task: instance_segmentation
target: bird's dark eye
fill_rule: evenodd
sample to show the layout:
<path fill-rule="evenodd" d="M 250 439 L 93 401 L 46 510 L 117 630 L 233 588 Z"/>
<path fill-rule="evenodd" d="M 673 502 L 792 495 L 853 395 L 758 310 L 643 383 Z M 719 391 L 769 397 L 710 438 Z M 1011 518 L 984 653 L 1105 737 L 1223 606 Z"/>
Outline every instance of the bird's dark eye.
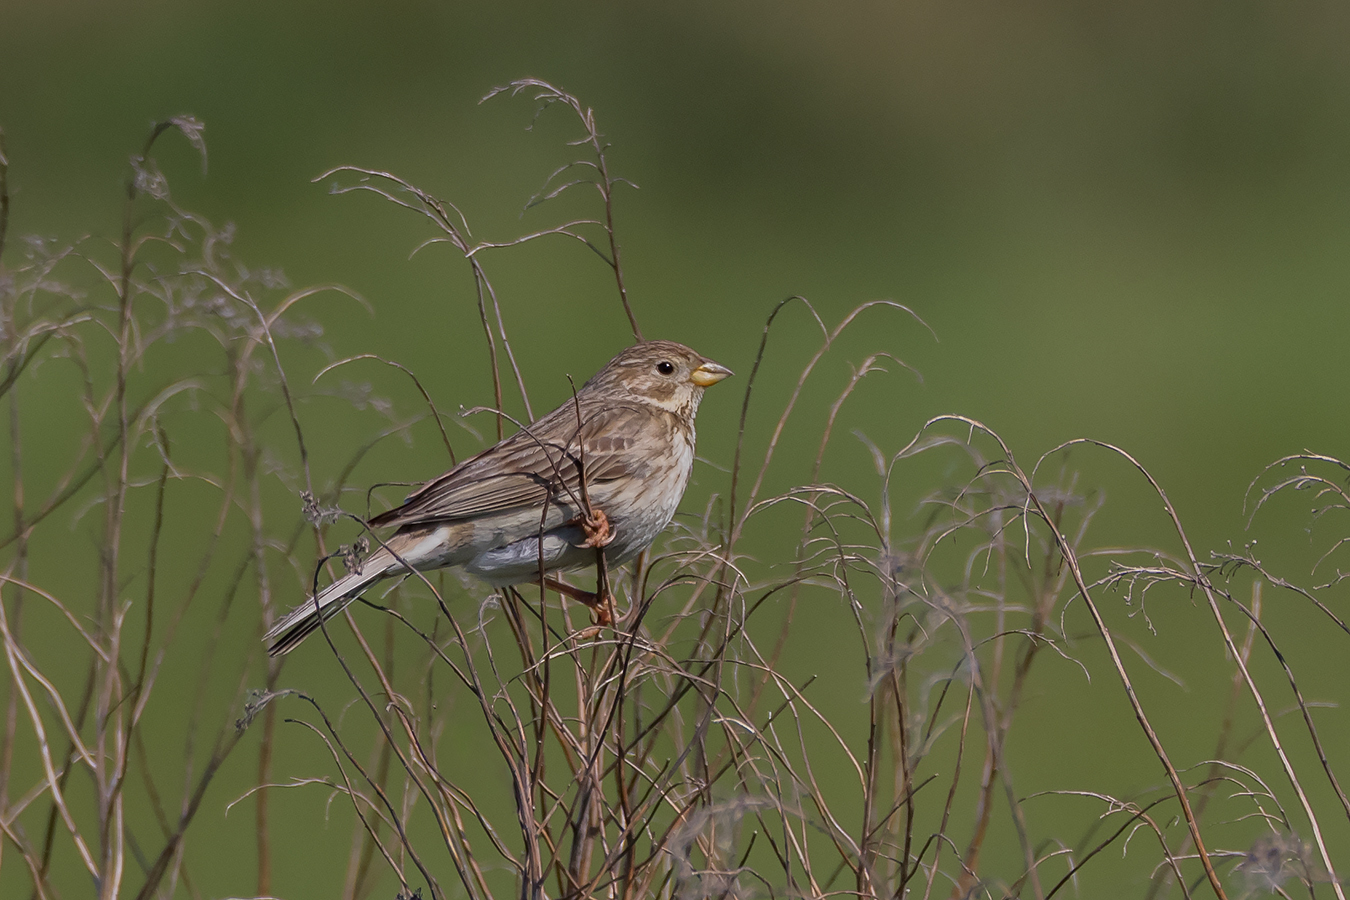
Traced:
<path fill-rule="evenodd" d="M 675 370 L 675 365 L 668 361 L 661 361 L 657 363 L 656 368 L 659 373 L 663 375 L 671 375 Z"/>

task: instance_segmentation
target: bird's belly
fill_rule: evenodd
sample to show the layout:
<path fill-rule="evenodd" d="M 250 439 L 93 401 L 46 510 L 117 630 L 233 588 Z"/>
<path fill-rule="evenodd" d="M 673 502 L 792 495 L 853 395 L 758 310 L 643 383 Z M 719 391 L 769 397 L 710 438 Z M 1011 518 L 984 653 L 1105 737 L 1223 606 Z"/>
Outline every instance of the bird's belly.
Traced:
<path fill-rule="evenodd" d="M 690 466 L 677 464 L 661 471 L 650 473 L 647 478 L 596 485 L 589 490 L 592 508 L 606 513 L 614 539 L 605 549 L 607 565 L 616 567 L 632 559 L 649 546 L 672 519 L 688 479 Z M 579 524 L 557 525 L 541 534 L 537 533 L 485 549 L 464 565 L 466 571 L 495 587 L 537 580 L 539 572 L 581 568 L 596 565 L 596 550 L 584 545 L 587 536 Z"/>
<path fill-rule="evenodd" d="M 466 571 L 494 586 L 501 586 L 536 580 L 540 573 L 581 565 L 587 556 L 594 561 L 594 550 L 579 546 L 585 539 L 580 529 L 573 527 L 561 527 L 540 535 L 533 536 L 481 552 L 464 566 Z"/>

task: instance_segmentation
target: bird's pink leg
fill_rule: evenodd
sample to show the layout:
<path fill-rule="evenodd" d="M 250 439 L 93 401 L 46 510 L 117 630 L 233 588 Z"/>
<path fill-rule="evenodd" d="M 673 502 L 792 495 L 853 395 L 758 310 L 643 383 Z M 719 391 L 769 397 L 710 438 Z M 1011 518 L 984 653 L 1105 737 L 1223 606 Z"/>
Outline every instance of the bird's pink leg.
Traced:
<path fill-rule="evenodd" d="M 597 626 L 608 626 L 615 620 L 614 599 L 606 588 L 607 579 L 601 577 L 601 592 L 597 593 L 582 590 L 550 576 L 544 579 L 545 586 L 585 604 L 592 610 Z M 586 538 L 580 546 L 600 550 L 612 543 L 617 535 L 603 510 L 594 509 L 571 520 L 568 524 L 579 525 Z"/>
<path fill-rule="evenodd" d="M 614 620 L 612 596 L 605 596 L 578 588 L 551 576 L 546 576 L 543 583 L 545 587 L 556 591 L 560 594 L 583 603 L 591 609 L 595 617 L 596 624 L 600 626 L 607 626 L 612 624 Z"/>

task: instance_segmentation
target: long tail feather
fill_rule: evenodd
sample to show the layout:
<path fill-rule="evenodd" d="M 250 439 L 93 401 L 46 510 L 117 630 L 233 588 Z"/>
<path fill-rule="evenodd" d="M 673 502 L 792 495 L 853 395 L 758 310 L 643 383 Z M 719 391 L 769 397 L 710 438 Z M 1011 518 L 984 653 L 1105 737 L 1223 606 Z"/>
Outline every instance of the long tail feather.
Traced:
<path fill-rule="evenodd" d="M 387 576 L 391 569 L 402 569 L 392 555 L 382 548 L 365 561 L 360 572 L 344 576 L 278 620 L 262 639 L 269 644 L 268 655 L 275 656 L 284 654 L 295 648 L 303 639 L 341 611 L 375 582 Z"/>

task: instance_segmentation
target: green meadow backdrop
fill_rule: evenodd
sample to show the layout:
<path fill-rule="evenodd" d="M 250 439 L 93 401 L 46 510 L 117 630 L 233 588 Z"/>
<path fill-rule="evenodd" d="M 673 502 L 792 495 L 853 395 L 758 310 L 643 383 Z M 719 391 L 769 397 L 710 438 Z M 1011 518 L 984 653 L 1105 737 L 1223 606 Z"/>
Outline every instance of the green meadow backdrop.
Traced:
<path fill-rule="evenodd" d="M 1266 621 L 1281 658 L 1258 635 L 1249 665 L 1314 810 L 1326 856 L 1346 872 L 1350 817 L 1318 757 L 1280 660 L 1293 671 L 1332 772 L 1347 770 L 1346 645 L 1345 468 L 1319 459 L 1265 469 L 1289 454 L 1347 457 L 1350 308 L 1350 11 L 1334 4 L 776 3 L 234 3 L 55 0 L 0 9 L 0 102 L 9 202 L 0 284 L 7 285 L 6 364 L 15 371 L 15 331 L 53 297 L 115 311 L 128 173 L 154 122 L 187 115 L 204 125 L 205 157 L 173 130 L 152 151 L 173 203 L 222 232 L 222 278 L 273 293 L 336 284 L 297 304 L 298 325 L 243 366 L 270 391 L 255 402 L 257 496 L 221 513 L 222 480 L 165 477 L 151 427 L 137 436 L 113 607 L 126 615 L 138 665 L 148 581 L 163 611 L 192 592 L 192 604 L 155 625 L 152 646 L 166 649 L 127 778 L 119 887 L 91 878 L 67 826 L 54 817 L 49 896 L 137 896 L 221 741 L 236 741 L 193 805 L 172 865 L 151 896 L 333 898 L 352 885 L 353 815 L 324 742 L 286 717 L 315 717 L 286 697 L 262 763 L 260 723 L 233 737 L 249 691 L 268 686 L 258 580 L 236 574 L 251 539 L 241 520 L 264 511 L 278 540 L 267 602 L 282 610 L 302 600 L 319 552 L 304 517 L 294 428 L 274 375 L 282 362 L 317 491 L 345 478 L 344 509 L 361 514 L 369 485 L 431 478 L 450 461 L 420 394 L 400 371 L 364 360 L 314 378 L 328 362 L 371 353 L 411 369 L 441 412 L 459 459 L 495 436 L 492 416 L 457 413 L 495 402 L 474 277 L 458 253 L 425 218 L 363 191 L 342 165 L 389 172 L 458 207 L 477 241 L 500 242 L 604 210 L 586 187 L 530 207 L 552 172 L 587 153 L 577 115 L 524 94 L 479 100 L 517 78 L 546 79 L 592 108 L 616 185 L 612 209 L 629 297 L 645 335 L 683 341 L 737 372 L 705 398 L 685 522 L 718 522 L 765 322 L 786 297 L 768 340 L 745 419 L 745 454 L 756 468 L 823 335 L 868 300 L 896 301 L 864 310 L 820 358 L 780 436 L 760 496 L 814 482 L 836 484 L 876 510 L 884 493 L 878 466 L 918 438 L 970 439 L 983 456 L 938 447 L 894 461 L 886 490 L 895 552 L 914 550 L 954 495 L 1008 455 L 973 425 L 928 420 L 958 414 L 992 428 L 1025 472 L 1061 443 L 1087 437 L 1125 449 L 1158 482 L 1203 564 L 1245 554 L 1268 572 L 1232 564 L 1212 577 Z M 1072 580 L 1061 580 L 1051 629 L 1059 637 L 1012 699 L 988 688 L 1011 721 L 1001 751 L 1026 826 L 1017 825 L 1001 786 L 972 879 L 937 878 L 932 893 L 1042 894 L 1124 820 L 1100 824 L 1112 798 L 1169 797 L 1168 783 Z M 1242 857 L 1275 846 L 1322 897 L 1339 890 L 1216 625 L 1203 590 L 1140 579 L 1094 591 L 1152 727 L 1189 784 L 1220 753 L 1260 776 L 1287 816 L 1233 799 L 1253 782 L 1221 783 L 1210 816 L 1229 897 L 1268 891 Z M 551 409 L 632 338 L 608 266 L 579 241 L 560 236 L 481 254 L 535 412 Z M 25 653 L 75 709 L 90 670 L 75 622 L 93 630 L 107 544 L 106 466 L 43 519 L 21 561 L 11 539 L 4 572 L 59 599 L 71 618 L 30 590 L 0 587 L 11 626 L 22 603 Z M 31 515 L 92 463 L 86 382 L 117 365 L 116 325 L 81 346 L 54 341 L 7 383 L 5 472 Z M 1148 548 L 1135 563 L 1185 557 L 1161 496 L 1126 458 L 1086 443 L 1050 455 L 1034 478 L 1061 499 L 1090 580 L 1110 571 L 1098 548 Z M 836 590 L 766 600 L 767 645 L 787 622 L 779 666 L 861 753 L 872 692 L 852 607 Z M 224 391 L 229 354 L 194 333 L 173 337 L 131 368 L 134 403 L 200 371 L 164 420 L 183 471 L 224 473 L 230 420 L 190 397 Z M 22 842 L 41 849 L 48 826 L 47 774 L 17 682 L 17 648 L 0 689 L 8 713 L 0 897 L 34 892 Z M 510 785 L 463 686 L 439 675 L 427 697 L 440 710 L 439 761 L 457 779 L 501 788 L 495 815 L 510 826 Z M 945 827 L 949 871 L 974 840 L 985 733 L 975 721 L 951 818 L 939 821 L 956 756 L 934 745 L 918 842 Z M 300 689 L 371 746 L 374 719 L 327 647 L 314 638 L 273 673 L 273 689 Z M 1148 829 L 1113 843 L 1058 895 L 1143 897 L 1164 862 Z M 741 548 L 750 580 L 790 579 L 804 513 L 796 507 L 747 531 Z M 932 588 L 981 581 L 978 541 L 955 534 L 927 576 Z M 835 750 L 824 750 L 815 777 L 857 819 L 856 776 Z M 962 686 L 938 718 L 960 717 L 968 683 L 949 654 L 912 676 Z M 418 838 L 446 896 L 465 895 L 433 830 Z M 72 815 L 99 807 L 97 781 L 77 765 L 68 782 Z M 166 235 L 165 207 L 142 195 L 132 205 L 133 227 Z M 878 365 L 841 404 L 817 473 L 813 462 L 836 401 L 871 355 Z M 392 898 L 401 886 L 377 858 L 359 894 Z M 1038 886 L 1025 881 L 1020 826 L 1046 861 Z M 1152 813 L 1182 856 L 1180 810 L 1169 800 Z M 28 673 L 37 715 L 59 732 L 58 707 Z M 169 248 L 146 247 L 145 278 L 179 265 Z M 329 781 L 268 791 L 263 818 L 251 793 L 265 769 L 268 782 Z M 1261 492 L 1304 470 L 1327 480 L 1293 483 L 1256 512 Z M 1033 560 L 1036 542 L 1011 525 L 1012 562 Z M 217 516 L 227 517 L 217 558 L 197 569 Z M 1194 858 L 1182 862 L 1187 891 L 1212 892 Z M 782 879 L 735 884 L 734 896 L 770 896 Z M 526 416 L 509 372 L 503 404 L 513 417 Z M 338 522 L 325 549 L 355 540 L 356 526 Z M 267 880 L 259 880 L 259 822 L 268 828 Z M 494 862 L 493 890 L 509 896 L 513 876 Z M 146 563 L 161 488 L 159 557 Z M 665 891 L 726 896 L 694 879 Z M 434 603 L 404 609 L 429 631 Z M 379 613 L 358 607 L 358 621 L 379 633 Z M 1247 620 L 1222 605 L 1240 643 Z M 474 608 L 451 578 L 446 600 Z M 79 832 L 98 845 L 98 817 Z"/>

